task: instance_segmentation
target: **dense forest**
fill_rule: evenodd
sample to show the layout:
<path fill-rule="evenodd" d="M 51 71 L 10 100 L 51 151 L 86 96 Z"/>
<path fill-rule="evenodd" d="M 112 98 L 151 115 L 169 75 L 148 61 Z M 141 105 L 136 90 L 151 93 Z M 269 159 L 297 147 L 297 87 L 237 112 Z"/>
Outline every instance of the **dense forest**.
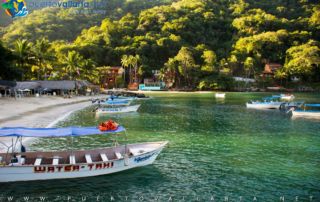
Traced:
<path fill-rule="evenodd" d="M 183 87 L 203 89 L 231 89 L 233 85 L 232 76 L 239 76 L 261 80 L 261 73 L 266 63 L 278 63 L 283 66 L 275 72 L 273 83 L 279 83 L 283 81 L 290 81 L 294 77 L 299 77 L 302 81 L 315 82 L 320 82 L 320 0 L 202 0 L 158 1 L 136 0 L 124 1 L 112 0 L 106 7 L 106 16 L 90 13 L 84 14 L 75 12 L 75 9 L 46 8 L 34 11 L 25 18 L 18 19 L 0 30 L 2 41 L 0 47 L 0 78 L 5 79 L 29 80 L 40 79 L 85 79 L 98 84 L 100 80 L 100 74 L 108 70 L 109 66 L 122 66 L 128 69 L 126 83 L 133 82 L 141 82 L 143 78 L 152 77 L 153 70 L 160 70 L 160 79 L 165 80 L 169 87 L 179 88 Z M 119 82 L 125 83 L 119 77 Z"/>

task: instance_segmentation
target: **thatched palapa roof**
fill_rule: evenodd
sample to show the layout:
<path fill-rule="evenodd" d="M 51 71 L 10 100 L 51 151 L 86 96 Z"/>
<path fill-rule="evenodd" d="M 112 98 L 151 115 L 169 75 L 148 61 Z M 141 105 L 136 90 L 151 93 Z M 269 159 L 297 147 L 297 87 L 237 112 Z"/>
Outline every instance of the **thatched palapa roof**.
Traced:
<path fill-rule="evenodd" d="M 17 84 L 14 88 L 14 89 L 19 90 L 19 89 L 22 90 L 26 89 L 33 90 L 38 89 L 40 87 L 40 83 L 39 82 L 31 81 L 27 81 L 29 82 L 23 81 L 25 82 L 17 82 Z"/>
<path fill-rule="evenodd" d="M 16 86 L 18 84 L 14 81 L 2 80 L 0 80 L 0 89 L 6 89 L 11 88 Z"/>

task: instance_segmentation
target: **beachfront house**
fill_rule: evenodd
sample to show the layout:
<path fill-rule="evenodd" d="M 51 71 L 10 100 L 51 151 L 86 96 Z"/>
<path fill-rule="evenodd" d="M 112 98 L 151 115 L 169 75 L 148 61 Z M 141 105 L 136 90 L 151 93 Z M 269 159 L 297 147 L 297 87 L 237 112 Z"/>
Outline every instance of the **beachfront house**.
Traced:
<path fill-rule="evenodd" d="M 282 68 L 282 65 L 277 63 L 267 63 L 266 65 L 265 63 L 264 71 L 262 73 L 262 77 L 265 78 L 273 78 L 275 73 L 278 69 Z"/>
<path fill-rule="evenodd" d="M 103 71 L 100 72 L 101 76 L 100 79 L 101 87 L 107 89 L 120 87 L 118 86 L 117 85 L 117 78 L 123 74 L 124 70 L 122 67 L 118 66 L 112 66 L 114 67 L 109 67 L 107 70 Z"/>

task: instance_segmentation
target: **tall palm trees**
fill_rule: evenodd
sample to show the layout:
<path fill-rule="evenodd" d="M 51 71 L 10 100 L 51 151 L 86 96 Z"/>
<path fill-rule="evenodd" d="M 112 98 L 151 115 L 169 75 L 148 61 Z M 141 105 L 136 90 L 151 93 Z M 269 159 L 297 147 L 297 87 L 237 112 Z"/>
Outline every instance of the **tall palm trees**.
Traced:
<path fill-rule="evenodd" d="M 15 52 L 18 59 L 18 66 L 24 73 L 24 77 L 26 77 L 25 73 L 26 74 L 28 74 L 31 72 L 26 69 L 26 64 L 29 59 L 31 47 L 31 43 L 24 39 L 23 40 L 19 39 L 18 39 L 15 44 L 15 48 L 14 52 Z"/>
<path fill-rule="evenodd" d="M 138 73 L 138 64 L 140 61 L 140 56 L 138 55 L 132 56 L 134 55 L 123 55 L 121 59 L 121 63 L 124 68 L 125 69 L 129 67 L 129 81 L 130 85 L 132 83 L 138 82 L 138 77 L 137 79 Z M 132 68 L 134 72 L 134 76 L 132 76 Z"/>

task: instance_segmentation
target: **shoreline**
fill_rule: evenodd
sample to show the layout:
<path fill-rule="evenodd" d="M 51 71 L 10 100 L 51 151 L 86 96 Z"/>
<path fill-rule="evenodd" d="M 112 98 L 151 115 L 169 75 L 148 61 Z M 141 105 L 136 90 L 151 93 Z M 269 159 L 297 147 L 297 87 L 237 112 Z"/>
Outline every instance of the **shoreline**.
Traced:
<path fill-rule="evenodd" d="M 54 127 L 58 123 L 66 119 L 71 115 L 77 111 L 81 110 L 92 105 L 89 99 L 103 97 L 101 96 L 87 97 L 78 97 L 70 99 L 65 99 L 57 97 L 53 98 L 53 103 L 52 101 L 52 97 L 36 98 L 38 99 L 30 98 L 25 98 L 21 99 L 26 102 L 17 101 L 19 102 L 15 102 L 12 100 L 0 100 L 0 108 L 5 112 L 1 116 L 0 123 L 0 127 L 42 127 Z M 0 137 L 1 141 L 9 146 L 11 144 L 12 138 L 8 137 Z M 35 139 L 31 137 L 23 139 L 23 144 L 28 145 Z M 17 105 L 21 105 L 26 108 L 20 113 L 15 107 L 16 103 Z M 0 143 L 0 152 L 6 152 L 6 147 Z M 39 99 L 43 102 L 39 104 Z"/>

